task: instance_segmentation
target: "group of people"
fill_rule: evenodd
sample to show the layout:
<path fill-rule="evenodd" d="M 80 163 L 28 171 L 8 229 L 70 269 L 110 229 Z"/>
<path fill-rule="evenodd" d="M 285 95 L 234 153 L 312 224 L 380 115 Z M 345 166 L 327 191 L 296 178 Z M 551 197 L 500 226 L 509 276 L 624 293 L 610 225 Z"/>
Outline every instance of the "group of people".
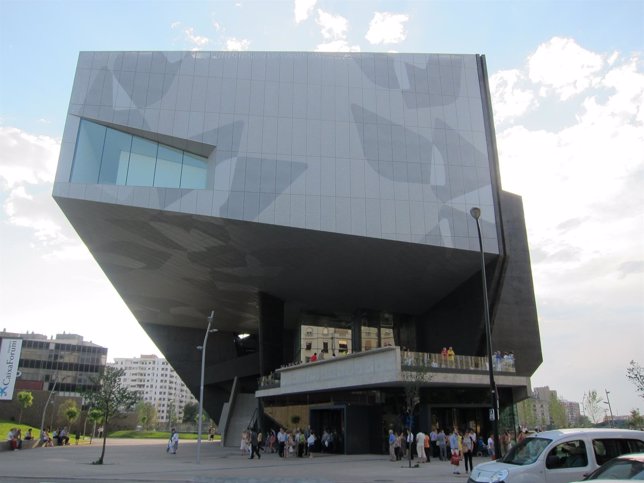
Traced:
<path fill-rule="evenodd" d="M 314 452 L 335 452 L 335 444 L 339 444 L 337 432 L 325 429 L 320 436 L 308 426 L 306 429 L 298 428 L 290 430 L 280 427 L 279 431 L 271 430 L 264 434 L 250 429 L 242 432 L 240 447 L 241 454 L 252 460 L 256 454 L 259 459 L 262 453 L 277 453 L 280 458 L 297 457 L 307 457 L 312 458 Z"/>
<path fill-rule="evenodd" d="M 23 441 L 21 428 L 10 428 L 10 429 L 7 435 L 7 440 L 10 450 L 18 450 L 22 449 Z M 27 432 L 24 439 L 27 440 L 32 440 L 32 429 L 30 428 Z"/>
<path fill-rule="evenodd" d="M 399 461 L 404 458 L 413 458 L 416 454 L 419 463 L 429 462 L 431 458 L 430 447 L 430 436 L 420 431 L 415 435 L 409 429 L 396 433 L 390 429 L 388 439 L 390 461 Z"/>
<path fill-rule="evenodd" d="M 473 454 L 487 450 L 489 456 L 494 455 L 494 446 L 493 437 L 490 435 L 486 446 L 481 437 L 477 437 L 476 432 L 469 428 L 461 433 L 456 427 L 448 436 L 443 429 L 438 430 L 434 429 L 428 434 L 420 431 L 414 435 L 410 430 L 406 429 L 397 433 L 390 429 L 388 436 L 389 455 L 391 461 L 399 461 L 404 458 L 418 458 L 418 463 L 430 462 L 432 456 L 443 461 L 449 461 L 453 468 L 453 474 L 460 474 L 459 468 L 460 462 L 464 461 L 466 474 L 473 470 Z"/>
<path fill-rule="evenodd" d="M 67 427 L 57 428 L 51 433 L 50 428 L 43 429 L 40 433 L 38 440 L 32 447 L 51 447 L 55 445 L 60 446 L 69 445 L 70 440 L 69 431 Z M 11 428 L 7 436 L 7 440 L 11 450 L 19 450 L 23 448 L 23 443 L 32 441 L 34 439 L 32 427 L 28 429 L 23 438 L 21 428 Z M 75 435 L 75 440 L 77 445 L 80 437 L 80 433 L 78 430 Z"/>

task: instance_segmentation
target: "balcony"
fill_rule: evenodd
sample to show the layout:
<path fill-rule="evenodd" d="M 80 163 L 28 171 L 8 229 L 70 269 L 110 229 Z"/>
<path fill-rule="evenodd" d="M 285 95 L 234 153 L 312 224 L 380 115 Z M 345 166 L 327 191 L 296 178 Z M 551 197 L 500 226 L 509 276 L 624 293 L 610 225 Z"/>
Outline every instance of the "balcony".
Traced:
<path fill-rule="evenodd" d="M 256 397 L 265 397 L 319 391 L 402 386 L 410 380 L 419 381 L 425 386 L 452 386 L 485 387 L 489 385 L 487 357 L 465 356 L 456 356 L 450 359 L 435 354 L 401 351 L 400 347 L 386 347 L 336 357 L 310 363 L 302 363 L 281 368 L 270 374 L 258 379 L 259 387 Z M 527 386 L 530 378 L 516 375 L 514 361 L 509 359 L 500 359 L 494 368 L 497 386 Z"/>

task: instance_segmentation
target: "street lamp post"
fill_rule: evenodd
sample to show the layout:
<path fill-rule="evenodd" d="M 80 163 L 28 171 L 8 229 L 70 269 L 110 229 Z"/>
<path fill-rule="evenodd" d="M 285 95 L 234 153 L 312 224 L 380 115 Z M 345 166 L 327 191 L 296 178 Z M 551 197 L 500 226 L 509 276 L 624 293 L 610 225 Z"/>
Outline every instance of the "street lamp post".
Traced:
<path fill-rule="evenodd" d="M 214 321 L 214 309 L 208 318 L 208 324 L 204 339 L 203 345 L 200 347 L 202 354 L 201 367 L 200 390 L 198 420 L 198 431 L 197 452 L 196 463 L 200 465 L 200 453 L 201 447 L 202 427 L 203 405 L 204 383 L 205 366 L 206 348 L 209 333 L 218 331 L 218 329 L 211 329 L 212 322 Z"/>
<path fill-rule="evenodd" d="M 609 391 L 605 389 L 606 396 L 607 400 L 606 405 L 607 403 L 610 413 L 610 418 L 611 416 L 610 422 L 610 426 L 613 427 L 614 427 L 614 418 L 610 401 L 609 397 L 610 391 Z"/>
<path fill-rule="evenodd" d="M 492 412 L 490 415 L 492 420 L 494 445 L 494 455 L 495 459 L 500 458 L 501 452 L 498 426 L 499 414 L 499 406 L 497 390 L 494 378 L 493 362 L 492 355 L 491 329 L 490 325 L 489 308 L 485 263 L 480 222 L 481 209 L 477 207 L 472 207 L 470 213 L 476 222 L 480 252 L 483 296 L 484 302 L 484 316 L 488 361 L 489 377 L 489 381 L 491 396 Z"/>
<path fill-rule="evenodd" d="M 58 372 L 54 376 L 54 382 L 52 387 L 49 393 L 48 398 L 45 405 L 43 410 L 40 428 L 41 434 L 44 430 L 46 412 L 52 397 L 55 392 L 55 389 L 58 382 Z M 64 376 L 61 380 L 62 383 L 65 379 L 69 376 Z M 52 415 L 53 418 L 53 412 Z"/>

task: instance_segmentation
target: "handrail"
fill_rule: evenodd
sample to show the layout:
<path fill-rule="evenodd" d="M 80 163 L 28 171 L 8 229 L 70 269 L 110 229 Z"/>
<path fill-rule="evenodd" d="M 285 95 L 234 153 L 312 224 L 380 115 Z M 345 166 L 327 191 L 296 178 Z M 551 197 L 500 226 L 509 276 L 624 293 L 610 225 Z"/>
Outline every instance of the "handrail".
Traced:
<path fill-rule="evenodd" d="M 401 369 L 407 371 L 413 371 L 418 368 L 442 371 L 446 371 L 455 370 L 463 372 L 488 372 L 488 366 L 487 357 L 459 355 L 455 355 L 451 358 L 437 353 L 426 353 L 401 350 Z M 513 357 L 494 357 L 494 371 L 502 373 L 515 373 L 516 369 Z M 258 387 L 264 389 L 280 387 L 280 372 L 276 371 L 264 376 L 258 377 Z M 318 362 L 310 362 L 306 363 L 295 363 L 284 367 L 290 367 L 301 366 L 302 368 L 309 367 L 313 364 L 318 364 Z M 367 355 L 369 351 L 365 351 L 357 354 Z M 344 358 L 336 358 L 331 360 L 341 360 Z"/>

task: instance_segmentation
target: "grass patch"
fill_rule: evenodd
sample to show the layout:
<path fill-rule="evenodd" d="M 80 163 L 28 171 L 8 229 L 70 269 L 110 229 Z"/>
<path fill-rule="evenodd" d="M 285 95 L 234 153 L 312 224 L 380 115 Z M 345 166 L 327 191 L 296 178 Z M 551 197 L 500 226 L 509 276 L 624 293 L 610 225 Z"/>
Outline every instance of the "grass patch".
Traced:
<path fill-rule="evenodd" d="M 40 429 L 34 426 L 29 425 L 25 424 L 18 424 L 14 421 L 0 420 L 0 434 L 1 440 L 5 440 L 11 428 L 20 428 L 21 430 L 23 440 L 29 428 L 33 429 L 32 430 L 32 437 L 37 440 L 40 436 Z"/>

